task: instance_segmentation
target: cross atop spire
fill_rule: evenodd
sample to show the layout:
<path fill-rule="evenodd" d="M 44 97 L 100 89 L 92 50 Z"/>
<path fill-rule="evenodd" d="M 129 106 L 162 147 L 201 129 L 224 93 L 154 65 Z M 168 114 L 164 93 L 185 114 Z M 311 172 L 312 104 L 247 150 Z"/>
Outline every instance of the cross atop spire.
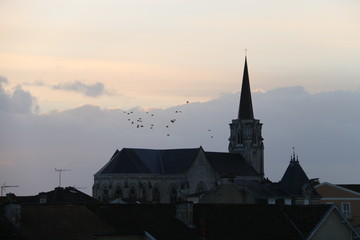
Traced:
<path fill-rule="evenodd" d="M 252 104 L 251 93 L 249 79 L 247 63 L 247 56 L 245 56 L 245 62 L 243 76 L 242 86 L 241 93 L 239 110 L 238 115 L 238 119 L 254 119 Z"/>

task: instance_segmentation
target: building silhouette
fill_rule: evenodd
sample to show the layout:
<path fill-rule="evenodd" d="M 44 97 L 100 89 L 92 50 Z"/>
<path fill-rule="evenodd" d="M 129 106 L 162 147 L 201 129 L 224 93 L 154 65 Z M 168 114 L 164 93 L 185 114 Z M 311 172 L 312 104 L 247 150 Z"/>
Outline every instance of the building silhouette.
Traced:
<path fill-rule="evenodd" d="M 238 117 L 230 122 L 229 152 L 207 152 L 202 147 L 187 149 L 144 149 L 124 148 L 115 152 L 108 162 L 94 176 L 93 197 L 103 202 L 109 202 L 172 203 L 180 201 L 187 201 L 213 203 L 252 203 L 311 204 L 320 200 L 310 181 L 293 155 L 289 167 L 292 171 L 290 177 L 285 173 L 281 183 L 273 183 L 264 178 L 264 147 L 262 133 L 262 123 L 254 117 L 247 61 L 245 56 L 245 60 L 240 99 Z M 290 166 L 297 166 L 291 169 Z"/>

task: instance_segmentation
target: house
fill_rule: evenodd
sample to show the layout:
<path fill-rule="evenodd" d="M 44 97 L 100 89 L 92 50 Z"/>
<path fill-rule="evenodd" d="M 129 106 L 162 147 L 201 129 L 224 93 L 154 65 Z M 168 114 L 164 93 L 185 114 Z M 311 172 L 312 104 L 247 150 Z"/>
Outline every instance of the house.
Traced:
<path fill-rule="evenodd" d="M 325 204 L 336 204 L 341 211 L 347 218 L 350 222 L 356 229 L 360 230 L 360 184 L 333 184 L 326 182 L 314 186 L 316 190 L 321 196 L 320 203 Z"/>

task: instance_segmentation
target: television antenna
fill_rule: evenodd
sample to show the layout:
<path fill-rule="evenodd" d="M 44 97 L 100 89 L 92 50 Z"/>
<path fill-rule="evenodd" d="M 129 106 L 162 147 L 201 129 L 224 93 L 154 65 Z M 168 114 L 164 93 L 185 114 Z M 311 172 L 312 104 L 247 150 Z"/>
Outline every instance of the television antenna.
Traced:
<path fill-rule="evenodd" d="M 5 193 L 6 188 L 16 187 L 20 187 L 18 185 L 12 186 L 8 185 L 7 186 L 5 182 L 1 187 L 1 196 L 2 198 L 4 191 Z"/>
<path fill-rule="evenodd" d="M 57 187 L 61 187 L 61 173 L 65 171 L 71 171 L 71 169 L 59 169 L 55 168 L 55 171 L 59 172 L 59 186 Z"/>

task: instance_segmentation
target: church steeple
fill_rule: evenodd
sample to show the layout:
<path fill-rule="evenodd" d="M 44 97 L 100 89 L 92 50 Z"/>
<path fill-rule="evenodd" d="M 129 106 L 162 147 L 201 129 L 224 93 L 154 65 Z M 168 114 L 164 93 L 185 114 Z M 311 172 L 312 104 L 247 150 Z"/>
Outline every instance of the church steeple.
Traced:
<path fill-rule="evenodd" d="M 241 92 L 239 108 L 238 117 L 238 119 L 254 119 L 252 103 L 250 85 L 248 71 L 247 62 L 247 58 L 245 55 L 245 62 L 243 75 Z"/>
<path fill-rule="evenodd" d="M 245 57 L 245 62 L 242 83 L 239 108 L 238 115 L 237 119 L 233 119 L 230 125 L 229 152 L 241 154 L 246 161 L 250 165 L 258 172 L 260 176 L 264 176 L 264 150 L 262 134 L 261 132 L 262 128 L 262 123 L 258 120 L 254 118 L 251 95 L 249 77 L 247 63 L 247 57 Z"/>

